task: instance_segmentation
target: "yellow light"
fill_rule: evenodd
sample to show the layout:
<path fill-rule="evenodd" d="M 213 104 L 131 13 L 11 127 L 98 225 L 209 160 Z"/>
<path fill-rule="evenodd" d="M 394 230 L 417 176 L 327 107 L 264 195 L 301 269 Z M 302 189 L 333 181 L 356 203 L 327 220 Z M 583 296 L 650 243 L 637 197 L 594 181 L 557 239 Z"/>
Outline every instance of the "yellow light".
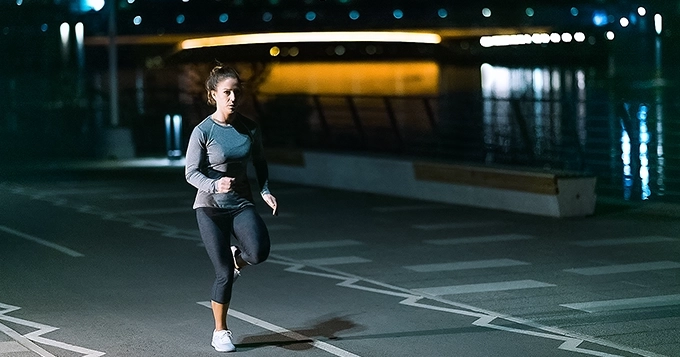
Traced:
<path fill-rule="evenodd" d="M 280 54 L 280 50 L 277 46 L 273 46 L 272 48 L 271 46 L 270 52 L 269 50 L 270 55 L 274 57 L 279 55 Z"/>
<path fill-rule="evenodd" d="M 209 37 L 184 40 L 179 44 L 178 49 L 183 50 L 206 47 L 256 44 L 279 43 L 324 42 L 388 42 L 411 43 L 436 44 L 441 43 L 441 37 L 433 33 L 411 32 L 393 32 L 366 31 L 362 32 L 302 32 L 280 33 L 246 34 Z"/>

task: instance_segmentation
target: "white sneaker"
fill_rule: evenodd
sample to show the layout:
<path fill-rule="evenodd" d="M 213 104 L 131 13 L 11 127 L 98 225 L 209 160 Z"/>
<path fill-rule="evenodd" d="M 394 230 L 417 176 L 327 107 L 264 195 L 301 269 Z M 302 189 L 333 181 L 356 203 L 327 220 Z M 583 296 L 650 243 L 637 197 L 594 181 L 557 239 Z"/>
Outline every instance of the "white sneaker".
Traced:
<path fill-rule="evenodd" d="M 231 246 L 231 250 L 234 262 L 234 267 L 233 281 L 235 282 L 240 275 L 240 270 L 237 268 L 236 257 L 239 253 L 240 255 L 240 250 L 235 246 Z"/>
<path fill-rule="evenodd" d="M 215 348 L 216 351 L 221 352 L 232 352 L 236 350 L 236 348 L 231 339 L 232 335 L 231 330 L 222 330 L 218 331 L 216 329 L 213 333 L 212 341 L 211 345 Z"/>

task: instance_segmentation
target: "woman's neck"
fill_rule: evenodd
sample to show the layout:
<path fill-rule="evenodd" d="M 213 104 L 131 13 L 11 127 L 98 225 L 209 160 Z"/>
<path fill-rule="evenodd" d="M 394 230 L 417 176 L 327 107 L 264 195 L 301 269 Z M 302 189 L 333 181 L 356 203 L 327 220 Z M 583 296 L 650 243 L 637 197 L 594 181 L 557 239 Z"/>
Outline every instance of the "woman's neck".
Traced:
<path fill-rule="evenodd" d="M 221 125 L 227 125 L 232 123 L 235 117 L 235 113 L 225 116 L 218 112 L 216 112 L 211 115 L 212 120 Z"/>

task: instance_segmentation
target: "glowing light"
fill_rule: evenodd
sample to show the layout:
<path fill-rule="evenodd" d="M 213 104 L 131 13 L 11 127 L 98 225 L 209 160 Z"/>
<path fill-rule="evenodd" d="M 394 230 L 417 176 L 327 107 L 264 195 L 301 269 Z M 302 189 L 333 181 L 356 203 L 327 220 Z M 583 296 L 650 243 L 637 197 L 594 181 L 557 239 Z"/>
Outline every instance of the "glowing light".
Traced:
<path fill-rule="evenodd" d="M 403 18 L 403 11 L 399 9 L 395 9 L 393 12 L 393 14 L 394 18 L 399 19 Z"/>
<path fill-rule="evenodd" d="M 579 12 L 579 11 L 576 7 L 572 7 L 570 10 L 571 15 L 574 16 L 578 16 Z"/>
<path fill-rule="evenodd" d="M 571 42 L 573 38 L 571 34 L 569 33 L 563 33 L 562 36 L 562 41 L 567 43 Z"/>
<path fill-rule="evenodd" d="M 527 8 L 525 11 L 526 15 L 529 17 L 533 17 L 535 13 L 534 9 L 532 8 Z"/>
<path fill-rule="evenodd" d="M 142 21 L 142 17 L 138 15 L 133 18 L 133 24 L 136 25 L 140 25 Z"/>
<path fill-rule="evenodd" d="M 306 13 L 305 17 L 308 21 L 312 21 L 316 19 L 316 13 L 312 11 L 310 11 Z"/>
<path fill-rule="evenodd" d="M 23 4 L 23 0 L 16 0 L 16 4 L 19 6 L 21 6 Z"/>
<path fill-rule="evenodd" d="M 604 26 L 608 23 L 608 16 L 606 12 L 604 11 L 594 11 L 593 13 L 592 20 L 594 25 L 599 27 Z"/>
<path fill-rule="evenodd" d="M 511 46 L 514 45 L 526 45 L 532 43 L 532 36 L 528 34 L 518 34 L 516 35 L 504 35 L 488 36 L 484 36 L 480 38 L 480 45 L 484 47 Z"/>
<path fill-rule="evenodd" d="M 441 8 L 441 9 L 438 10 L 438 16 L 443 19 L 444 17 L 445 19 L 448 15 L 448 13 L 446 9 Z"/>
<path fill-rule="evenodd" d="M 299 49 L 296 47 L 292 47 L 289 51 L 289 55 L 293 57 L 296 57 L 299 53 Z"/>
<path fill-rule="evenodd" d="M 645 16 L 647 13 L 647 12 L 646 8 L 642 7 L 638 7 L 637 11 L 640 17 L 641 16 Z"/>
<path fill-rule="evenodd" d="M 60 33 L 62 45 L 66 46 L 68 42 L 70 30 L 70 27 L 68 23 L 65 22 L 60 25 Z"/>
<path fill-rule="evenodd" d="M 491 16 L 491 10 L 488 8 L 484 8 L 482 11 L 482 15 L 487 18 Z"/>
<path fill-rule="evenodd" d="M 437 44 L 441 42 L 441 36 L 431 33 L 409 32 L 382 32 L 360 31 L 358 32 L 305 32 L 275 33 L 232 35 L 191 39 L 183 41 L 178 46 L 179 50 L 207 47 L 254 44 L 281 43 L 320 42 L 387 42 L 410 43 Z"/>
<path fill-rule="evenodd" d="M 225 23 L 227 22 L 229 18 L 228 14 L 224 13 L 219 16 L 219 20 L 221 23 Z"/>
<path fill-rule="evenodd" d="M 76 43 L 78 47 L 82 47 L 82 46 L 84 42 L 84 26 L 82 22 L 78 22 L 74 27 L 75 39 L 76 37 Z"/>
<path fill-rule="evenodd" d="M 269 52 L 271 56 L 273 56 L 274 57 L 279 55 L 281 51 L 280 51 L 279 47 L 275 46 L 274 46 L 272 47 L 271 47 Z"/>
<path fill-rule="evenodd" d="M 559 43 L 561 41 L 561 37 L 560 34 L 556 33 L 551 33 L 550 36 L 550 41 L 554 43 Z"/>
<path fill-rule="evenodd" d="M 608 31 L 605 36 L 608 40 L 612 40 L 616 37 L 615 36 L 614 32 L 610 31 Z"/>
<path fill-rule="evenodd" d="M 105 1 L 103 0 L 86 0 L 85 4 L 85 8 L 94 10 L 95 11 L 99 11 L 104 7 L 105 3 Z"/>
<path fill-rule="evenodd" d="M 336 55 L 341 56 L 345 54 L 346 50 L 344 46 L 340 45 L 335 47 L 334 52 Z"/>
<path fill-rule="evenodd" d="M 42 32 L 46 32 L 48 29 L 48 25 L 45 23 L 41 25 L 41 30 Z"/>
<path fill-rule="evenodd" d="M 357 20 L 358 19 L 360 15 L 358 11 L 355 10 L 351 10 L 349 14 L 350 19 L 355 20 Z"/>
<path fill-rule="evenodd" d="M 179 24 L 181 24 L 185 22 L 185 16 L 182 14 L 181 14 L 176 17 L 176 22 Z"/>
<path fill-rule="evenodd" d="M 273 15 L 269 12 L 265 12 L 262 17 L 263 21 L 265 22 L 269 22 L 273 19 Z"/>
<path fill-rule="evenodd" d="M 584 42 L 586 39 L 586 35 L 582 32 L 576 32 L 574 35 L 574 37 L 575 41 L 580 42 Z"/>
<path fill-rule="evenodd" d="M 655 28 L 657 34 L 661 34 L 662 30 L 662 17 L 659 13 L 654 16 Z"/>
<path fill-rule="evenodd" d="M 622 17 L 619 21 L 620 25 L 625 28 L 625 27 L 629 26 L 630 22 L 628 18 L 624 17 Z"/>

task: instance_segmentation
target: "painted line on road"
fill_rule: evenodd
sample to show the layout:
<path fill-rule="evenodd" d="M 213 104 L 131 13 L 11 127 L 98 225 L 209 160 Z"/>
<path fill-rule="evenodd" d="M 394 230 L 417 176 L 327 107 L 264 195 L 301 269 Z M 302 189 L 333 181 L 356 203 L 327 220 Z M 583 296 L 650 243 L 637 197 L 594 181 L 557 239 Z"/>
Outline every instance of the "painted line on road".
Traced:
<path fill-rule="evenodd" d="M 516 281 L 509 281 L 489 283 L 470 284 L 449 286 L 419 288 L 413 290 L 425 294 L 437 296 L 473 293 L 479 293 L 501 291 L 528 289 L 533 288 L 554 287 L 556 285 L 533 280 L 518 280 Z"/>
<path fill-rule="evenodd" d="M 474 261 L 456 262 L 433 264 L 431 264 L 404 266 L 406 269 L 418 272 L 423 272 L 425 273 L 430 272 L 453 271 L 475 269 L 506 267 L 515 266 L 530 265 L 530 263 L 509 259 L 496 259 L 492 260 L 480 260 Z"/>
<path fill-rule="evenodd" d="M 35 331 L 22 335 L 0 322 L 0 330 L 23 346 L 43 357 L 56 357 L 54 355 L 34 343 L 38 343 L 81 354 L 85 357 L 99 357 L 105 355 L 105 353 L 65 343 L 42 337 L 42 335 L 58 330 L 58 328 L 43 324 L 31 321 L 13 317 L 6 315 L 9 313 L 20 309 L 21 307 L 0 303 L 0 320 L 14 324 L 28 327 L 34 329 Z"/>
<path fill-rule="evenodd" d="M 607 312 L 623 310 L 646 308 L 655 307 L 660 307 L 680 305 L 680 294 L 668 295 L 637 298 L 596 301 L 579 303 L 561 304 L 561 306 L 590 313 L 603 312 Z"/>
<path fill-rule="evenodd" d="M 339 357 L 360 357 L 360 356 L 339 348 L 335 346 L 301 334 L 284 328 L 235 310 L 229 308 L 228 315 L 259 327 L 281 335 L 297 341 L 304 342 Z M 198 304 L 211 309 L 211 304 L 208 300 L 203 302 L 198 302 Z"/>
<path fill-rule="evenodd" d="M 271 251 L 287 251 L 291 250 L 314 249 L 340 247 L 362 245 L 362 242 L 353 240 L 338 240 L 334 241 L 320 241 L 300 243 L 272 244 Z"/>
<path fill-rule="evenodd" d="M 564 342 L 557 349 L 599 357 L 624 357 L 624 355 L 603 352 L 581 346 L 586 342 L 645 357 L 666 357 L 659 354 L 584 335 L 554 327 L 542 325 L 533 321 L 480 308 L 467 304 L 456 302 L 436 296 L 421 294 L 412 290 L 351 274 L 323 266 L 306 266 L 293 259 L 278 255 L 271 255 L 277 260 L 269 259 L 268 263 L 281 264 L 289 266 L 284 271 L 339 280 L 338 286 L 402 298 L 399 304 L 436 311 L 478 318 L 472 324 L 476 326 L 499 330 L 524 335 L 555 340 Z M 492 323 L 498 319 L 522 325 L 528 328 L 516 328 Z M 421 300 L 431 300 L 437 304 L 422 303 Z M 367 287 L 367 283 L 378 287 Z M 441 304 L 453 306 L 449 307 L 440 306 Z M 307 267 L 314 268 L 313 270 L 307 269 Z"/>
<path fill-rule="evenodd" d="M 484 236 L 472 237 L 456 238 L 442 239 L 430 240 L 426 240 L 423 242 L 427 244 L 438 245 L 450 245 L 467 244 L 490 243 L 505 242 L 510 241 L 527 240 L 536 239 L 536 237 L 531 235 L 511 234 L 505 235 L 498 235 Z"/>
<path fill-rule="evenodd" d="M 42 245 L 59 251 L 73 257 L 83 257 L 84 255 L 80 253 L 70 249 L 54 243 L 38 238 L 28 234 L 24 233 L 18 231 L 5 226 L 0 225 L 0 230 L 5 232 L 19 237 Z"/>
<path fill-rule="evenodd" d="M 410 226 L 415 229 L 423 230 L 428 231 L 438 230 L 457 229 L 461 229 L 481 227 L 485 227 L 499 224 L 496 222 L 457 222 L 455 223 L 450 223 L 428 224 L 418 224 Z"/>
<path fill-rule="evenodd" d="M 624 273 L 649 271 L 671 269 L 676 269 L 680 268 L 680 263 L 669 261 L 660 261 L 656 262 L 652 262 L 629 264 L 614 265 L 597 267 L 583 268 L 569 269 L 563 270 L 566 272 L 582 275 L 592 276 L 595 275 L 602 275 Z"/>
<path fill-rule="evenodd" d="M 644 244 L 664 242 L 680 242 L 680 240 L 669 237 L 661 236 L 648 236 L 644 237 L 625 238 L 615 239 L 605 239 L 587 240 L 579 241 L 571 243 L 571 244 L 583 247 L 613 246 L 618 245 L 640 244 Z"/>
<path fill-rule="evenodd" d="M 19 343 L 15 341 L 3 341 L 5 342 L 0 342 L 0 354 L 5 354 L 19 352 L 26 352 L 30 351 L 29 349 L 23 346 Z"/>
<path fill-rule="evenodd" d="M 303 260 L 304 264 L 325 266 L 332 265 L 352 264 L 365 263 L 371 262 L 371 260 L 355 256 L 344 256 L 340 257 L 332 257 L 312 259 Z"/>
<path fill-rule="evenodd" d="M 403 206 L 385 206 L 373 207 L 370 209 L 377 212 L 386 213 L 393 212 L 416 211 L 429 210 L 433 210 L 449 208 L 448 206 L 438 205 L 405 205 Z"/>

